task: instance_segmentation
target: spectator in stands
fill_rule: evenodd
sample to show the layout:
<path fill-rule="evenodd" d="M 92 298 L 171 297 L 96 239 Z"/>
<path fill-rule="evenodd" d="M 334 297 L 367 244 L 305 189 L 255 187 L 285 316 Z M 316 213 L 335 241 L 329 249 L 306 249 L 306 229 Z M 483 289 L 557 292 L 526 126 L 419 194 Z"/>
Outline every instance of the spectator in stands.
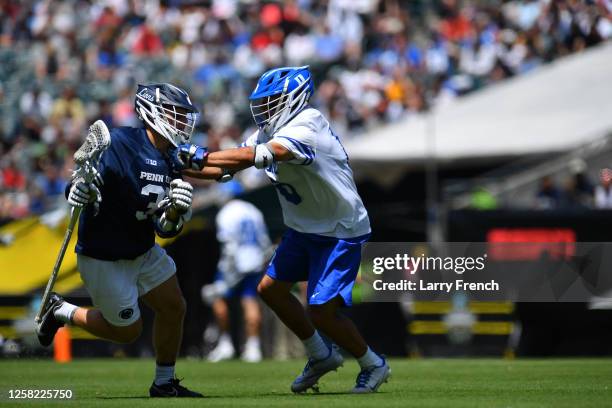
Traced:
<path fill-rule="evenodd" d="M 565 190 L 563 193 L 563 206 L 573 208 L 591 208 L 593 205 L 593 201 L 594 187 L 585 171 L 586 171 L 586 163 L 581 159 L 575 159 L 570 162 L 570 168 L 571 174 L 565 183 Z"/>
<path fill-rule="evenodd" d="M 600 184 L 595 189 L 595 194 L 594 199 L 595 203 L 595 207 L 599 209 L 612 209 L 612 169 L 606 168 L 601 170 L 600 177 Z"/>
<path fill-rule="evenodd" d="M 309 64 L 320 81 L 313 101 L 329 116 L 338 133 L 350 138 L 378 124 L 403 119 L 434 105 L 443 105 L 482 87 L 525 72 L 573 52 L 578 52 L 612 38 L 612 3 L 608 1 L 533 0 L 527 1 L 467 1 L 451 0 L 410 2 L 397 0 L 329 1 L 292 0 L 283 2 L 231 1 L 212 1 L 194 5 L 162 0 L 141 1 L 61 2 L 34 0 L 26 2 L 0 1 L 0 141 L 5 147 L 4 155 L 21 156 L 19 168 L 29 180 L 36 171 L 34 157 L 51 144 L 61 146 L 66 158 L 79 144 L 88 124 L 100 116 L 118 126 L 135 124 L 131 97 L 136 82 L 141 79 L 172 81 L 191 90 L 194 97 L 205 102 L 204 113 L 212 106 L 214 123 L 208 123 L 217 141 L 233 141 L 237 128 L 251 121 L 247 106 L 236 106 L 233 101 L 245 99 L 256 77 L 272 65 Z"/>
<path fill-rule="evenodd" d="M 56 100 L 53 104 L 50 119 L 52 124 L 66 131 L 66 138 L 70 140 L 79 139 L 82 131 L 85 127 L 86 121 L 86 114 L 84 105 L 79 98 L 77 98 L 75 90 L 72 86 L 67 86 L 64 90 L 61 97 Z"/>
<path fill-rule="evenodd" d="M 536 196 L 536 200 L 535 207 L 538 209 L 553 209 L 557 208 L 560 204 L 562 199 L 562 195 L 560 191 L 553 181 L 550 176 L 546 176 L 541 179 L 539 189 Z"/>

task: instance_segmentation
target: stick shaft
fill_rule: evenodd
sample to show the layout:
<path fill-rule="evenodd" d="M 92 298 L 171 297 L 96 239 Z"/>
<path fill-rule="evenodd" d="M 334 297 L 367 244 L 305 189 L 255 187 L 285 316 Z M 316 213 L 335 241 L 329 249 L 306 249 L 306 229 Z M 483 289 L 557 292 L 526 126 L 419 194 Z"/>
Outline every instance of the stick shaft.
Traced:
<path fill-rule="evenodd" d="M 71 215 L 69 224 L 64 235 L 64 238 L 50 277 L 46 286 L 37 315 L 35 319 L 37 323 L 41 320 L 43 312 L 58 275 L 66 250 L 71 238 L 75 225 L 79 218 L 82 208 L 83 207 L 73 207 L 71 210 Z"/>

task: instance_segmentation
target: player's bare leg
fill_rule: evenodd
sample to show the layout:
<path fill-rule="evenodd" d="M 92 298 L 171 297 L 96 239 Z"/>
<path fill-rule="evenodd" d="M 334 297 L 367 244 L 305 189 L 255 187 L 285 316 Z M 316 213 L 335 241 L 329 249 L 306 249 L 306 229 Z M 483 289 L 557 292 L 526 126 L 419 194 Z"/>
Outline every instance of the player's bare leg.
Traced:
<path fill-rule="evenodd" d="M 339 309 L 345 304 L 340 295 L 326 303 L 321 305 L 309 305 L 309 315 L 316 328 L 333 340 L 334 342 L 354 356 L 357 360 L 362 370 L 357 377 L 356 384 L 352 391 L 355 393 L 367 393 L 376 391 L 384 381 L 385 383 L 390 375 L 390 370 L 384 357 L 378 355 L 371 350 L 351 320 L 339 313 Z"/>
<path fill-rule="evenodd" d="M 191 391 L 180 385 L 175 376 L 175 364 L 182 339 L 183 329 L 183 322 L 186 311 L 186 305 L 175 274 L 167 280 L 140 298 L 155 312 L 153 332 L 153 340 L 156 356 L 156 368 L 155 379 L 150 389 L 150 396 L 155 397 L 203 397 L 199 393 Z"/>
<path fill-rule="evenodd" d="M 222 333 L 227 333 L 229 330 L 229 313 L 227 303 L 224 299 L 218 299 L 214 301 L 212 307 L 213 311 L 217 324 L 219 328 Z"/>
<path fill-rule="evenodd" d="M 327 373 L 336 369 L 342 365 L 343 361 L 342 357 L 336 349 L 326 345 L 310 321 L 303 306 L 296 297 L 291 294 L 290 290 L 294 283 L 275 280 L 265 274 L 258 287 L 258 292 L 267 305 L 271 308 L 289 329 L 301 339 L 305 347 L 309 359 L 301 375 L 292 383 L 291 388 L 292 392 L 303 392 L 311 388 L 318 390 L 317 383 L 320 378 Z"/>
<path fill-rule="evenodd" d="M 339 309 L 344 303 L 340 296 L 322 305 L 309 305 L 308 310 L 309 316 L 315 327 L 356 358 L 363 356 L 366 352 L 368 348 L 367 344 L 351 320 L 339 313 Z"/>
<path fill-rule="evenodd" d="M 249 297 L 245 297 L 241 300 L 245 323 L 245 332 L 247 338 L 242 356 L 242 360 L 249 362 L 257 362 L 262 359 L 259 335 L 261 323 L 261 312 L 259 303 L 255 298 Z"/>
<path fill-rule="evenodd" d="M 247 297 L 241 300 L 243 310 L 245 322 L 245 328 L 246 336 L 249 337 L 259 336 L 261 321 L 261 312 L 260 307 L 256 299 Z"/>
<path fill-rule="evenodd" d="M 39 340 L 43 346 L 48 346 L 52 343 L 57 330 L 66 324 L 74 325 L 81 328 L 97 337 L 119 343 L 130 343 L 139 337 L 142 331 L 142 322 L 139 320 L 128 326 L 116 326 L 109 323 L 103 316 L 100 310 L 96 309 L 90 309 L 76 306 L 67 302 L 60 296 L 52 292 L 49 298 L 47 307 L 37 331 Z"/>
<path fill-rule="evenodd" d="M 38 334 L 39 340 L 43 346 L 48 346 L 52 343 L 57 330 L 66 324 L 70 324 L 81 328 L 97 337 L 119 343 L 131 343 L 139 337 L 142 331 L 142 323 L 141 319 L 127 326 L 115 326 L 108 322 L 103 316 L 101 310 L 79 307 L 67 302 L 60 296 L 51 292 L 46 310 L 44 314 L 38 330 Z"/>
<path fill-rule="evenodd" d="M 229 315 L 228 306 L 226 300 L 219 298 L 214 301 L 212 307 L 220 332 L 220 336 L 217 345 L 208 355 L 208 360 L 212 362 L 217 362 L 233 358 L 235 351 L 229 332 Z"/>
<path fill-rule="evenodd" d="M 259 294 L 264 301 L 275 313 L 286 326 L 302 340 L 312 337 L 315 333 L 315 329 L 307 316 L 304 308 L 299 301 L 290 291 L 294 283 L 275 280 L 265 274 L 257 288 Z"/>
<path fill-rule="evenodd" d="M 178 284 L 176 276 L 175 275 L 143 296 L 142 299 L 155 313 L 153 333 L 153 341 L 158 364 L 174 364 L 178 354 L 182 338 L 183 328 L 183 322 L 186 311 L 186 304 Z"/>
<path fill-rule="evenodd" d="M 125 326 L 115 326 L 109 323 L 103 316 L 100 310 L 83 308 L 79 307 L 75 312 L 72 320 L 72 324 L 81 328 L 97 337 L 120 343 L 131 343 L 139 337 L 142 331 L 142 320 L 140 319 L 131 325 Z"/>

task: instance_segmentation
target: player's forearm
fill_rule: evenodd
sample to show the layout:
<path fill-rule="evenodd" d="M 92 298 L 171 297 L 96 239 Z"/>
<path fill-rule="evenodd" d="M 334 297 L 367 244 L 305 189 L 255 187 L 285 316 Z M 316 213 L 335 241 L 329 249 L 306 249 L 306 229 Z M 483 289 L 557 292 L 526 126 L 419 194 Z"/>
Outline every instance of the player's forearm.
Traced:
<path fill-rule="evenodd" d="M 234 170 L 241 170 L 253 166 L 254 162 L 254 151 L 253 147 L 239 147 L 210 153 L 206 158 L 204 165 L 206 166 Z M 206 170 L 205 166 L 202 171 Z"/>
<path fill-rule="evenodd" d="M 280 144 L 269 142 L 264 144 L 259 144 L 253 147 L 242 147 L 230 149 L 209 153 L 206 148 L 195 145 L 181 145 L 179 148 L 178 157 L 184 169 L 184 174 L 193 177 L 202 179 L 219 178 L 219 174 L 210 168 L 219 168 L 232 174 L 236 172 L 247 168 L 253 166 L 259 169 L 267 168 L 276 161 L 286 161 L 295 158 L 292 152 Z"/>
<path fill-rule="evenodd" d="M 219 180 L 223 176 L 224 172 L 223 168 L 215 167 L 205 167 L 201 170 L 184 170 L 183 173 L 185 176 L 194 178 L 198 179 L 211 180 Z"/>

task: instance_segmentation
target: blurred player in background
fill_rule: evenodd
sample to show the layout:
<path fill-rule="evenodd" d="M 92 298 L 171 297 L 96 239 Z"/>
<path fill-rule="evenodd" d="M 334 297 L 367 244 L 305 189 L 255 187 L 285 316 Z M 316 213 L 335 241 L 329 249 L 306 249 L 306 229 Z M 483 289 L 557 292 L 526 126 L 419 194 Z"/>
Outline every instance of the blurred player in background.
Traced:
<path fill-rule="evenodd" d="M 191 215 L 192 186 L 181 179 L 180 171 L 169 152 L 179 144 L 190 140 L 196 121 L 197 111 L 186 92 L 170 84 L 139 85 L 134 107 L 144 124 L 144 128 L 119 127 L 111 129 L 111 145 L 101 158 L 96 183 L 87 183 L 81 179 L 73 180 L 68 193 L 68 200 L 71 205 L 86 207 L 81 214 L 76 248 L 78 268 L 95 307 L 91 309 L 74 306 L 56 294 L 52 295 L 37 330 L 41 344 L 47 346 L 51 344 L 57 330 L 65 324 L 78 326 L 98 337 L 120 343 L 131 343 L 141 335 L 142 321 L 138 303 L 139 298 L 155 312 L 153 340 L 157 363 L 155 377 L 149 391 L 151 397 L 202 397 L 199 393 L 191 391 L 179 384 L 174 368 L 181 341 L 186 305 L 177 281 L 175 264 L 162 248 L 155 243 L 155 234 L 165 238 L 177 235 Z"/>
<path fill-rule="evenodd" d="M 211 153 L 194 145 L 179 146 L 178 154 L 185 168 L 199 169 L 211 166 L 235 171 L 252 166 L 265 170 L 277 190 L 285 223 L 289 228 L 258 287 L 260 295 L 286 325 L 303 341 L 309 359 L 302 373 L 291 385 L 292 392 L 302 392 L 316 386 L 320 377 L 342 365 L 343 358 L 334 345 L 328 346 L 319 334 L 319 330 L 357 359 L 361 368 L 352 392 L 359 393 L 375 392 L 390 375 L 390 370 L 384 358 L 372 351 L 351 321 L 339 313 L 339 309 L 352 303 L 351 293 L 359 268 L 362 244 L 370 237 L 370 226 L 367 212 L 357 192 L 347 155 L 338 137 L 332 130 L 326 118 L 317 110 L 307 104 L 314 88 L 309 67 L 285 67 L 271 70 L 263 74 L 250 97 L 252 115 L 259 129 L 245 141 L 244 147 Z M 297 281 L 308 281 L 308 313 L 289 291 Z M 197 171 L 190 171 L 190 175 L 198 177 Z"/>
<path fill-rule="evenodd" d="M 204 301 L 212 305 L 213 311 L 220 330 L 220 337 L 217 345 L 208 356 L 209 361 L 216 362 L 232 358 L 235 353 L 229 330 L 230 324 L 228 306 L 228 301 L 236 296 L 240 299 L 244 317 L 246 340 L 241 357 L 245 362 L 259 362 L 262 358 L 260 339 L 261 312 L 257 297 L 257 286 L 261 278 L 262 271 L 268 258 L 271 244 L 262 213 L 251 203 L 234 198 L 226 203 L 216 216 L 217 238 L 221 245 L 221 255 L 218 265 L 218 271 L 214 283 L 203 287 L 202 294 Z M 239 182 L 235 180 L 222 185 L 221 191 L 229 197 L 235 196 L 243 192 Z"/>

